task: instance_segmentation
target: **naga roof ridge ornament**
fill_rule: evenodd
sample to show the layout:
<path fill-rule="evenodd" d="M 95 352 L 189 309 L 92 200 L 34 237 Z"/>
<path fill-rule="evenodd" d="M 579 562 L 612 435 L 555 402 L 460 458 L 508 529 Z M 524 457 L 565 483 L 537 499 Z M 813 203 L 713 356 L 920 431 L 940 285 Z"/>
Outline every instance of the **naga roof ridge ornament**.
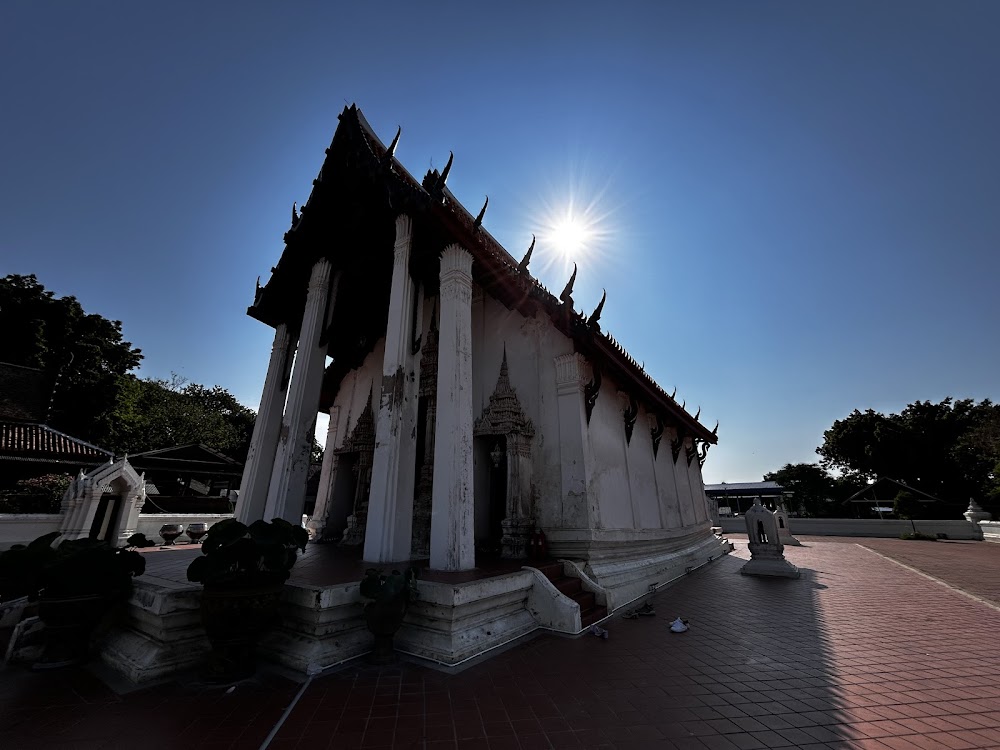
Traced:
<path fill-rule="evenodd" d="M 697 421 L 699 420 L 701 409 L 700 405 L 699 405 L 696 413 L 693 418 Z"/>
<path fill-rule="evenodd" d="M 651 435 L 654 458 L 656 458 L 658 451 L 658 447 L 665 429 L 662 418 L 658 412 L 655 415 L 656 426 L 651 428 Z"/>
<path fill-rule="evenodd" d="M 587 424 L 589 425 L 593 409 L 599 396 L 602 380 L 600 369 L 595 362 L 592 366 L 592 381 L 584 386 L 585 406 L 585 412 Z"/>
<path fill-rule="evenodd" d="M 572 305 L 572 293 L 578 270 L 577 265 L 574 261 L 574 269 L 570 278 L 560 296 L 560 300 L 565 304 Z"/>
<path fill-rule="evenodd" d="M 300 220 L 300 216 L 297 211 L 297 203 L 293 201 L 293 205 L 291 215 L 291 226 L 292 230 L 296 229 Z"/>
<path fill-rule="evenodd" d="M 587 326 L 600 333 L 600 326 L 598 322 L 601 316 L 606 301 L 607 293 L 605 288 L 603 291 L 602 297 L 598 305 L 587 320 Z"/>
<path fill-rule="evenodd" d="M 633 431 L 634 425 L 638 415 L 639 406 L 636 400 L 630 392 L 628 395 L 629 404 L 623 413 L 627 446 L 630 442 Z"/>
<path fill-rule="evenodd" d="M 712 431 L 712 434 L 716 436 L 718 435 L 719 423 L 718 419 L 717 422 L 715 426 Z"/>
<path fill-rule="evenodd" d="M 476 217 L 473 225 L 476 229 L 480 228 L 487 209 L 489 199 L 487 195 L 484 204 L 480 211 Z"/>
<path fill-rule="evenodd" d="M 518 271 L 521 273 L 526 273 L 528 268 L 532 253 L 535 246 L 536 238 L 534 234 L 532 234 L 532 241 L 525 255 L 518 265 Z"/>

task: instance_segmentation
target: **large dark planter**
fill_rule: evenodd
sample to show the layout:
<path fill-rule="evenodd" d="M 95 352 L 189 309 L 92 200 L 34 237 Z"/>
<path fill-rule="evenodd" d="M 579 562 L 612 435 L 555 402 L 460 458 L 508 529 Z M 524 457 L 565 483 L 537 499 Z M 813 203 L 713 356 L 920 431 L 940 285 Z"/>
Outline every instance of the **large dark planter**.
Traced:
<path fill-rule="evenodd" d="M 204 677 L 211 682 L 225 682 L 248 678 L 256 673 L 256 649 L 260 636 L 279 622 L 278 608 L 284 585 L 279 583 L 250 588 L 222 588 L 206 586 L 202 593 L 201 605 L 202 621 L 213 649 L 212 659 Z"/>
<path fill-rule="evenodd" d="M 364 612 L 367 626 L 369 630 L 375 637 L 373 648 L 368 660 L 373 664 L 382 665 L 394 663 L 396 659 L 394 648 L 394 636 L 401 626 L 408 608 L 408 600 L 402 596 L 397 596 L 391 600 L 385 601 L 373 601 L 366 606 Z"/>
<path fill-rule="evenodd" d="M 60 597 L 43 595 L 39 601 L 39 617 L 45 625 L 45 647 L 41 659 L 33 665 L 33 669 L 39 670 L 60 668 L 84 663 L 89 657 L 91 636 L 116 597 L 98 594 Z"/>

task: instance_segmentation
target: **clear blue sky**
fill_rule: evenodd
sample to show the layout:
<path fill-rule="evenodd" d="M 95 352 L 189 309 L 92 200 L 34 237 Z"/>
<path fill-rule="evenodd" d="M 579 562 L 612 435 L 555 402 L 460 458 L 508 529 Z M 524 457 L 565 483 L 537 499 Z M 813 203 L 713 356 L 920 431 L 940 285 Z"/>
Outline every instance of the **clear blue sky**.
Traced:
<path fill-rule="evenodd" d="M 397 156 L 416 175 L 456 154 L 449 187 L 474 211 L 490 195 L 486 226 L 516 257 L 572 196 L 601 220 L 602 240 L 581 257 L 575 300 L 589 310 L 609 291 L 602 321 L 660 383 L 722 427 L 705 468 L 707 482 L 753 480 L 787 462 L 812 461 L 824 429 L 856 407 L 895 410 L 916 399 L 1000 397 L 1000 247 L 1000 3 L 994 1 L 529 3 L 376 2 L 85 3 L 6 0 L 0 7 L 0 273 L 33 273 L 56 294 L 76 294 L 87 310 L 123 321 L 125 336 L 146 354 L 141 374 L 167 377 L 173 370 L 196 382 L 223 385 L 256 409 L 272 332 L 244 315 L 259 274 L 265 279 L 281 251 L 293 201 L 304 202 L 344 105 L 356 101 L 385 142 L 403 125 Z M 567 261 L 540 243 L 532 268 L 557 292 L 568 277 Z"/>

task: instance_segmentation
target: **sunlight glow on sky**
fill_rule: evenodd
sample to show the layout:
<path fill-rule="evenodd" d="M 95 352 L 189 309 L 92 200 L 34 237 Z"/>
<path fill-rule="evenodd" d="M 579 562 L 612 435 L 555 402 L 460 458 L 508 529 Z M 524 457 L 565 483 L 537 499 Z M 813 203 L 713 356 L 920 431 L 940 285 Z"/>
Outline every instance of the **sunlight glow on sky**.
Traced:
<path fill-rule="evenodd" d="M 122 321 L 125 337 L 144 352 L 141 375 L 221 385 L 256 409 L 274 332 L 245 315 L 256 281 L 278 261 L 293 201 L 305 202 L 344 105 L 356 102 L 385 144 L 403 127 L 396 156 L 416 176 L 456 154 L 448 188 L 474 213 L 490 195 L 484 227 L 519 260 L 537 235 L 531 271 L 557 295 L 577 263 L 576 308 L 588 314 L 608 290 L 601 323 L 662 386 L 721 428 L 703 471 L 707 482 L 754 481 L 787 462 L 813 461 L 824 430 L 856 408 L 897 411 L 916 399 L 1000 398 L 1000 312 L 995 289 L 1000 273 L 1000 96 L 999 3 L 994 0 L 795 3 L 791 0 L 503 4 L 383 2 L 375 25 L 369 8 L 340 3 L 142 3 L 9 0 L 0 7 L 0 88 L 8 105 L 0 122 L 0 273 L 33 273 L 56 295 L 75 295 L 87 311 Z"/>

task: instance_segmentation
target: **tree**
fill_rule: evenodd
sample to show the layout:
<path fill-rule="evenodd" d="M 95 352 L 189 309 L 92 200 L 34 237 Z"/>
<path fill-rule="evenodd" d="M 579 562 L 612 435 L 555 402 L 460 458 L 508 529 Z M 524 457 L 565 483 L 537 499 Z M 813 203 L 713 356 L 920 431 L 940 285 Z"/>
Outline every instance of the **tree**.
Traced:
<path fill-rule="evenodd" d="M 914 521 L 919 512 L 920 507 L 920 503 L 912 493 L 906 490 L 900 490 L 894 498 L 893 507 L 893 511 L 896 516 L 901 519 L 910 521 L 913 535 L 914 537 L 918 536 Z"/>
<path fill-rule="evenodd" d="M 833 480 L 825 469 L 816 464 L 800 463 L 798 464 L 787 464 L 778 470 L 764 475 L 764 481 L 774 481 L 793 494 L 794 502 L 800 505 L 808 516 L 829 516 L 832 509 L 835 515 L 837 510 L 829 508 L 829 501 L 833 495 Z"/>
<path fill-rule="evenodd" d="M 50 383 L 58 382 L 48 423 L 61 431 L 99 444 L 107 437 L 111 412 L 117 400 L 122 378 L 138 366 L 142 358 L 141 351 L 123 339 L 120 321 L 111 321 L 97 314 L 87 314 L 74 296 L 58 298 L 42 286 L 34 275 L 8 275 L 0 280 L 0 327 L 4 337 L 3 360 L 9 363 L 42 369 Z"/>
<path fill-rule="evenodd" d="M 997 406 L 987 400 L 977 403 L 972 399 L 954 400 L 949 397 L 938 403 L 919 401 L 909 404 L 901 413 L 885 415 L 870 409 L 864 412 L 856 410 L 843 420 L 836 421 L 824 434 L 824 442 L 817 450 L 825 469 L 837 469 L 850 479 L 871 481 L 878 477 L 896 479 L 923 492 L 957 504 L 966 502 L 969 497 L 982 498 L 995 483 L 994 467 L 1000 455 L 995 449 L 985 450 L 982 445 L 997 445 L 991 439 L 991 426 L 997 418 Z"/>
<path fill-rule="evenodd" d="M 189 383 L 175 374 L 171 379 L 141 379 L 130 376 L 124 380 L 114 409 L 108 446 L 117 453 L 136 453 L 190 443 L 203 443 L 241 461 L 245 461 L 251 439 L 255 418 L 253 411 L 239 403 L 233 395 L 219 385 L 209 388 L 199 384 Z"/>

